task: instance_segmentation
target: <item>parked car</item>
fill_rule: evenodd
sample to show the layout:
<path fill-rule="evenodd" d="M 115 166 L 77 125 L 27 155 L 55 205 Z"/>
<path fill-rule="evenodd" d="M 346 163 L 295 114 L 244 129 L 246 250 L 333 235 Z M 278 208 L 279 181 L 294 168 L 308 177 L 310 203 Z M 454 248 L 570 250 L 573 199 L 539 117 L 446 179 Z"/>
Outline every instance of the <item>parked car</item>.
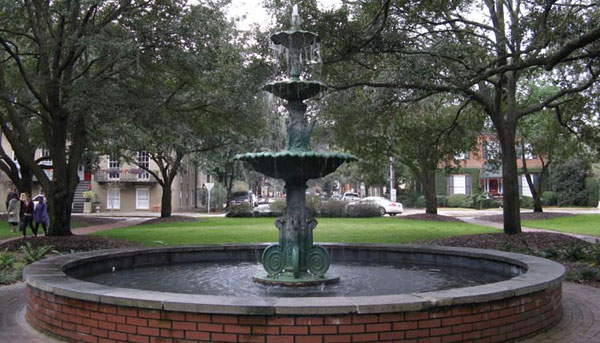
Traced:
<path fill-rule="evenodd" d="M 379 210 L 381 215 L 389 214 L 390 216 L 394 216 L 397 214 L 403 214 L 403 204 L 396 202 L 392 202 L 385 198 L 373 196 L 374 197 L 366 197 L 352 203 L 348 204 L 348 210 L 351 211 L 353 205 L 358 204 L 369 204 L 377 206 Z"/>
<path fill-rule="evenodd" d="M 345 192 L 341 199 L 343 201 L 348 201 L 348 202 L 360 200 L 360 197 L 358 193 L 349 192 Z"/>
<path fill-rule="evenodd" d="M 239 191 L 231 194 L 230 199 L 230 204 L 233 206 L 239 205 L 243 203 L 248 203 L 252 205 L 254 207 L 257 205 L 253 195 L 251 191 Z"/>

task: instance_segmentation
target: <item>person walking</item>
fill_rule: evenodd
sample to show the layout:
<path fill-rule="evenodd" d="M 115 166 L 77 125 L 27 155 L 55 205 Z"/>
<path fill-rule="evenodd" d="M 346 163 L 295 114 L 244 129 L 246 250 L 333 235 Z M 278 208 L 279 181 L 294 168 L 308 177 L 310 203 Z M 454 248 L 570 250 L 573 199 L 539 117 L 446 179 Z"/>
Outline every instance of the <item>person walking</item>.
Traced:
<path fill-rule="evenodd" d="M 21 214 L 20 223 L 22 232 L 24 237 L 26 237 L 26 232 L 28 224 L 35 236 L 36 236 L 33 225 L 33 217 L 34 205 L 29 195 L 25 193 L 21 193 L 20 199 L 21 203 Z"/>
<path fill-rule="evenodd" d="M 8 222 L 12 232 L 16 232 L 18 225 L 19 227 L 20 219 L 20 210 L 21 206 L 20 201 L 15 198 L 11 198 L 8 205 L 7 209 L 8 217 Z"/>
<path fill-rule="evenodd" d="M 40 195 L 38 204 L 35 207 L 33 213 L 33 219 L 35 223 L 34 236 L 38 236 L 37 235 L 40 223 L 41 224 L 45 235 L 47 236 L 48 223 L 48 219 L 47 206 L 42 195 L 41 197 Z"/>
<path fill-rule="evenodd" d="M 7 214 L 9 212 L 8 207 L 11 200 L 12 199 L 17 199 L 18 201 L 19 195 L 14 187 L 12 187 L 8 189 L 8 193 L 6 201 Z"/>

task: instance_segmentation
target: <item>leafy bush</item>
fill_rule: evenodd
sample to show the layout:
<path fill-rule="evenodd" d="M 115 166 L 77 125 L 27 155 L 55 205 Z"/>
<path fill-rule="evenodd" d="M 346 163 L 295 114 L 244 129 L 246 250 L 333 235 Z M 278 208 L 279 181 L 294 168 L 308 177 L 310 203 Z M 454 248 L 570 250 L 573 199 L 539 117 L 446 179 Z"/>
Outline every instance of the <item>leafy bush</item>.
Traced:
<path fill-rule="evenodd" d="M 307 213 L 308 217 L 315 217 L 319 211 L 319 208 L 321 204 L 321 200 L 320 200 L 319 196 L 313 195 L 307 195 L 306 198 L 306 205 Z"/>
<path fill-rule="evenodd" d="M 47 245 L 41 246 L 37 248 L 33 247 L 30 242 L 27 242 L 25 246 L 21 246 L 21 251 L 23 252 L 25 261 L 28 265 L 44 258 L 54 247 L 51 245 Z"/>
<path fill-rule="evenodd" d="M 556 200 L 555 193 L 551 191 L 543 191 L 541 195 L 541 201 L 542 205 L 547 206 L 551 206 L 556 205 Z"/>
<path fill-rule="evenodd" d="M 586 250 L 583 245 L 579 244 L 570 244 L 561 250 L 560 253 L 561 257 L 564 259 L 572 261 L 579 261 L 583 260 L 587 258 L 587 255 Z"/>
<path fill-rule="evenodd" d="M 338 217 L 340 218 L 345 216 L 346 214 L 345 212 L 346 202 L 330 198 L 326 201 L 321 203 L 319 207 L 319 215 L 322 217 Z"/>
<path fill-rule="evenodd" d="M 419 196 L 416 201 L 416 207 L 421 208 L 426 207 L 426 200 L 425 196 Z"/>
<path fill-rule="evenodd" d="M 285 214 L 286 206 L 286 200 L 277 200 L 269 204 L 270 212 L 275 216 L 281 216 Z"/>
<path fill-rule="evenodd" d="M 592 264 L 598 267 L 600 267 L 600 240 L 596 240 L 596 243 L 592 245 L 589 249 L 588 253 L 588 257 Z"/>
<path fill-rule="evenodd" d="M 8 285 L 14 283 L 19 280 L 21 279 L 22 273 L 22 268 L 18 268 L 14 270 L 0 270 L 0 285 Z"/>
<path fill-rule="evenodd" d="M 436 202 L 439 207 L 447 207 L 448 205 L 448 197 L 446 196 L 436 196 Z"/>
<path fill-rule="evenodd" d="M 224 209 L 224 205 L 227 201 L 227 190 L 225 186 L 219 183 L 215 183 L 211 191 L 210 208 L 211 210 L 220 211 Z M 199 189 L 199 198 L 202 205 L 206 207 L 208 198 L 208 192 L 206 188 Z"/>
<path fill-rule="evenodd" d="M 522 254 L 533 255 L 533 249 L 528 245 L 526 241 L 522 241 L 523 244 L 515 244 L 511 242 L 505 242 L 500 245 L 499 250 L 510 252 L 518 253 Z"/>
<path fill-rule="evenodd" d="M 409 192 L 409 193 L 402 194 L 397 197 L 397 201 L 403 204 L 404 207 L 409 207 L 411 208 L 416 207 L 417 199 L 419 196 L 419 194 L 413 192 Z"/>
<path fill-rule="evenodd" d="M 226 215 L 226 217 L 253 217 L 253 208 L 252 204 L 248 203 L 242 203 L 238 205 L 232 205 Z"/>
<path fill-rule="evenodd" d="M 588 199 L 588 195 L 585 189 L 585 179 L 586 169 L 582 162 L 577 159 L 572 159 L 563 164 L 559 165 L 552 169 L 551 180 L 555 193 L 557 204 L 559 206 L 582 206 L 586 205 Z"/>
<path fill-rule="evenodd" d="M 575 282 L 592 281 L 600 281 L 600 274 L 597 269 L 588 267 L 584 267 L 586 268 L 581 268 L 576 270 L 568 271 L 566 275 L 566 280 Z"/>
<path fill-rule="evenodd" d="M 598 205 L 599 199 L 599 184 L 597 179 L 590 177 L 589 177 L 585 179 L 585 187 L 587 195 L 587 201 L 586 205 L 590 207 L 595 207 Z"/>
<path fill-rule="evenodd" d="M 9 270 L 13 269 L 16 261 L 16 259 L 14 255 L 8 252 L 8 248 L 7 248 L 2 252 L 0 252 L 0 270 L 6 271 Z"/>
<path fill-rule="evenodd" d="M 368 204 L 358 204 L 354 204 L 347 207 L 347 215 L 350 217 L 380 217 L 381 215 L 378 205 Z"/>
<path fill-rule="evenodd" d="M 500 204 L 488 193 L 478 193 L 470 197 L 472 203 L 472 207 L 476 209 L 482 209 L 495 208 L 500 206 Z"/>
<path fill-rule="evenodd" d="M 467 200 L 467 196 L 462 194 L 455 194 L 448 197 L 448 207 L 468 207 L 471 202 Z"/>
<path fill-rule="evenodd" d="M 528 196 L 520 196 L 519 199 L 520 207 L 523 208 L 532 208 L 534 203 L 533 200 L 533 198 Z"/>

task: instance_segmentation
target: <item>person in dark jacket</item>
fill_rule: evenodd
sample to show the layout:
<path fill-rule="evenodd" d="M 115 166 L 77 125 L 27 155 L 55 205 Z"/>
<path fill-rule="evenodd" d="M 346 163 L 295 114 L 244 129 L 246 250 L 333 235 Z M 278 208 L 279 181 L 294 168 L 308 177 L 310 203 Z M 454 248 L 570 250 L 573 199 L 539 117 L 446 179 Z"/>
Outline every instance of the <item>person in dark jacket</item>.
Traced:
<path fill-rule="evenodd" d="M 48 221 L 47 205 L 44 201 L 44 197 L 40 195 L 38 204 L 35 206 L 33 214 L 33 220 L 35 223 L 34 235 L 37 236 L 39 225 L 41 224 L 45 235 L 47 235 Z"/>
<path fill-rule="evenodd" d="M 38 236 L 34 229 L 33 224 L 33 220 L 34 204 L 29 195 L 25 193 L 21 193 L 20 199 L 21 201 L 21 218 L 20 222 L 21 226 L 21 230 L 25 238 L 28 224 L 34 234 L 34 236 Z"/>

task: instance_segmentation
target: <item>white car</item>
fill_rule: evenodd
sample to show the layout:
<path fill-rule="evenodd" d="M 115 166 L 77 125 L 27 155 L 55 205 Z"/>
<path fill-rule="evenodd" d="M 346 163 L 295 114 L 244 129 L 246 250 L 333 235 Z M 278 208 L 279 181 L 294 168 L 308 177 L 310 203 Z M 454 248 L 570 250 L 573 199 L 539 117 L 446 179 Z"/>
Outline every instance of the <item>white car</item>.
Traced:
<path fill-rule="evenodd" d="M 369 204 L 376 205 L 379 209 L 381 215 L 389 214 L 390 216 L 394 216 L 397 214 L 403 214 L 403 204 L 396 202 L 392 202 L 387 199 L 382 197 L 373 196 L 371 197 L 367 197 L 363 198 L 358 201 L 350 203 L 349 207 L 354 204 Z"/>

